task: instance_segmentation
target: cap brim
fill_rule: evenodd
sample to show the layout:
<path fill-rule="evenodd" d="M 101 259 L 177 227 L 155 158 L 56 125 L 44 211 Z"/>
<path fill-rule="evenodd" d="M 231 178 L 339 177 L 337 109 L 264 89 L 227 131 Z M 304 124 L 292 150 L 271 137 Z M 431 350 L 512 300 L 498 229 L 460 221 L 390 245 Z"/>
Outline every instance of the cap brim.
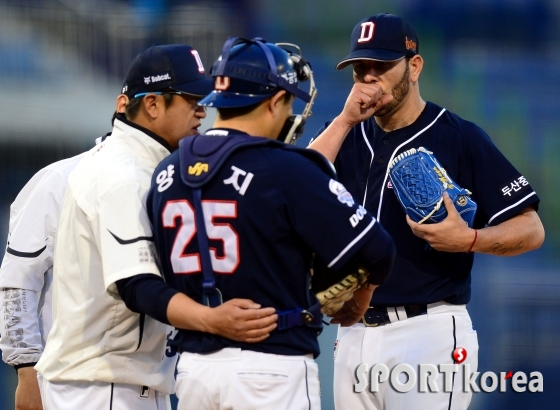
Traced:
<path fill-rule="evenodd" d="M 354 61 L 363 60 L 386 61 L 395 61 L 400 59 L 404 57 L 406 53 L 389 50 L 379 49 L 360 49 L 354 51 L 348 55 L 336 65 L 336 69 L 340 70 L 348 66 Z"/>
<path fill-rule="evenodd" d="M 213 91 L 197 103 L 202 106 L 220 108 L 235 108 L 249 106 L 260 102 L 272 96 L 273 94 L 279 90 L 276 90 L 269 94 L 261 95 L 263 94 L 244 94 L 220 91 Z"/>
<path fill-rule="evenodd" d="M 210 79 L 201 79 L 178 85 L 174 85 L 170 87 L 174 89 L 194 96 L 201 97 L 205 96 L 210 93 L 213 89 L 213 81 Z"/>

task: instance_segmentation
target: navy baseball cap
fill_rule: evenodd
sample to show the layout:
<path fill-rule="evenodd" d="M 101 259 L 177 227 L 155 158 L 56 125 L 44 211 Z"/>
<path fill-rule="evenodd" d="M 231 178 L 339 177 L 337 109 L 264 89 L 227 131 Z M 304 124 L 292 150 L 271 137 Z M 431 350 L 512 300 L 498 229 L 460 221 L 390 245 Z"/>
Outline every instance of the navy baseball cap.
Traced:
<path fill-rule="evenodd" d="M 225 42 L 220 56 L 211 68 L 211 74 L 214 81 L 214 91 L 200 101 L 198 105 L 219 108 L 235 108 L 244 107 L 256 104 L 269 98 L 281 89 L 285 90 L 306 102 L 310 102 L 310 95 L 298 88 L 299 79 L 297 68 L 288 51 L 261 38 L 249 39 L 231 37 Z"/>
<path fill-rule="evenodd" d="M 141 93 L 156 92 L 166 89 L 170 89 L 201 97 L 211 92 L 213 88 L 212 81 L 206 78 L 201 60 L 197 51 L 188 45 L 178 44 L 170 45 L 153 45 L 136 56 L 130 66 L 121 92 L 131 98 Z"/>
<path fill-rule="evenodd" d="M 413 56 L 419 53 L 419 43 L 417 35 L 413 27 L 407 22 L 401 18 L 392 14 L 384 13 L 371 16 L 362 20 L 354 27 L 351 38 L 351 53 L 347 55 L 344 59 L 337 64 L 336 69 L 339 70 L 345 68 L 354 61 L 361 60 L 394 61 L 402 58 L 405 56 Z"/>

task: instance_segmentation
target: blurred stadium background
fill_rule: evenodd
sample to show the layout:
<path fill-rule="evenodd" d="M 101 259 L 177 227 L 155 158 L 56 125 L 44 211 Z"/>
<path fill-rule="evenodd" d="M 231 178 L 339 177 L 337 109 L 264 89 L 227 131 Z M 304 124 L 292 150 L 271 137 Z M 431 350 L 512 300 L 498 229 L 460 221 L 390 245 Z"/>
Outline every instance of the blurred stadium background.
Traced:
<path fill-rule="evenodd" d="M 227 36 L 261 36 L 268 40 L 297 43 L 313 66 L 319 94 L 305 132 L 298 144 L 305 146 L 318 128 L 341 110 L 352 81 L 350 71 L 335 72 L 334 65 L 348 52 L 350 33 L 355 24 L 364 17 L 381 12 L 399 13 L 416 27 L 425 64 L 420 83 L 423 96 L 479 124 L 533 185 L 541 198 L 540 215 L 547 231 L 543 249 L 513 259 L 477 255 L 473 275 L 473 297 L 469 307 L 481 346 L 479 371 L 541 371 L 544 376 L 544 393 L 497 393 L 475 393 L 470 409 L 559 409 L 560 388 L 560 279 L 559 275 L 560 229 L 560 191 L 559 131 L 560 127 L 560 2 L 556 0 L 281 0 L 0 0 L 0 211 L 0 247 L 5 248 L 10 204 L 28 179 L 43 166 L 91 148 L 95 138 L 110 130 L 110 119 L 127 67 L 136 54 L 154 43 L 188 43 L 199 50 L 207 71 L 219 53 Z M 323 410 L 332 410 L 332 355 L 336 329 L 327 327 L 320 338 L 323 352 L 320 359 Z M 14 370 L 2 363 L 0 367 L 0 410 L 14 409 L 13 394 L 17 380 Z M 212 111 L 202 129 L 210 127 Z"/>

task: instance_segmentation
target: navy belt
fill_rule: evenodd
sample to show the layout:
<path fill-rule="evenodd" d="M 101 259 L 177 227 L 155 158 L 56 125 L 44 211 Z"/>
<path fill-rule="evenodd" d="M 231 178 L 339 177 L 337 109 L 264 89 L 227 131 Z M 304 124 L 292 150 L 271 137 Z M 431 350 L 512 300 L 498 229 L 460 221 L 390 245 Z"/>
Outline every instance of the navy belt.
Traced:
<path fill-rule="evenodd" d="M 363 324 L 368 327 L 375 327 L 403 320 L 417 316 L 427 314 L 427 305 L 417 304 L 402 306 L 394 307 L 374 307 L 370 306 L 362 318 Z M 392 316 L 393 320 L 390 320 Z"/>

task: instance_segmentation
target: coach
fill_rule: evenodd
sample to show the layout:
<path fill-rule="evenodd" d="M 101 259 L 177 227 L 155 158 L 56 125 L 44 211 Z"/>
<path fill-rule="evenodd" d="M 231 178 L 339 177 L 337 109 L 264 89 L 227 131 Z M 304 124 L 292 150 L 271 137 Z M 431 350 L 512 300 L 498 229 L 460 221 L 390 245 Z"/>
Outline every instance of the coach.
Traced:
<path fill-rule="evenodd" d="M 124 301 L 131 287 L 139 289 L 140 295 L 146 287 L 158 290 L 158 296 L 148 301 L 149 312 L 159 308 L 176 310 L 183 326 L 206 329 L 234 338 L 246 339 L 244 319 L 254 319 L 266 315 L 264 319 L 251 321 L 254 326 L 265 324 L 264 337 L 275 325 L 274 309 L 254 309 L 255 305 L 249 300 L 238 301 L 213 309 L 200 305 L 168 288 L 161 278 L 153 248 L 153 237 L 145 209 L 145 201 L 152 173 L 157 164 L 178 146 L 178 141 L 185 136 L 196 134 L 201 121 L 206 115 L 205 110 L 197 105 L 197 101 L 211 90 L 211 81 L 207 80 L 197 51 L 186 45 L 151 46 L 139 54 L 131 64 L 122 92 L 130 98 L 123 115 L 116 119 L 111 137 L 88 152 L 70 174 L 62 207 L 55 247 L 53 293 L 53 326 L 43 354 L 36 367 L 45 379 L 41 388 L 44 409 L 111 409 L 152 410 L 169 408 L 168 396 L 173 390 L 176 356 L 166 351 L 166 338 L 173 334 L 166 318 L 160 318 L 164 323 L 128 308 Z"/>

